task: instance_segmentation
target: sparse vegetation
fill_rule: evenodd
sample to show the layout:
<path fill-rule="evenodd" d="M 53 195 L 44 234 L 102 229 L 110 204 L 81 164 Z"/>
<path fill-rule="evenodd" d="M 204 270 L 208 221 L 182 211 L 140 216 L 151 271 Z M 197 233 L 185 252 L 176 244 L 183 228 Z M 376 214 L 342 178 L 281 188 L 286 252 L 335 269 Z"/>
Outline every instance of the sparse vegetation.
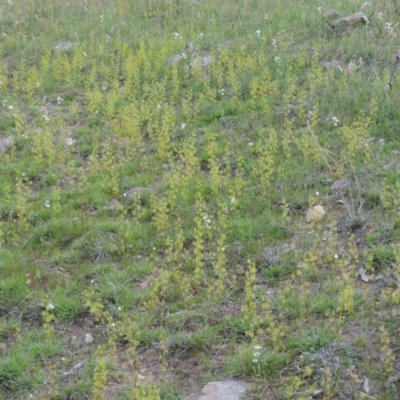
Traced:
<path fill-rule="evenodd" d="M 400 19 L 395 1 L 301 1 L 225 0 L 7 1 L 0 6 L 0 340 L 0 397 L 7 399 L 183 399 L 211 381 L 236 376 L 250 382 L 247 399 L 393 399 L 398 397 L 400 272 L 399 233 L 400 181 L 400 83 L 396 56 Z M 362 10 L 369 21 L 335 30 L 326 21 L 323 12 L 334 7 L 342 17 Z M 306 223 L 307 209 L 322 204 L 326 215 Z"/>

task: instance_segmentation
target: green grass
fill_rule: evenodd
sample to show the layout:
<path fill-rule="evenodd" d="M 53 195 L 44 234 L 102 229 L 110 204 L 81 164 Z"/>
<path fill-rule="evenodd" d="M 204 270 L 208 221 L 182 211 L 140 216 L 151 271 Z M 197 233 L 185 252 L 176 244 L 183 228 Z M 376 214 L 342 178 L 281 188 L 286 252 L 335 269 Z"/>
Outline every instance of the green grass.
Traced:
<path fill-rule="evenodd" d="M 400 207 L 399 138 L 400 83 L 396 58 L 399 15 L 396 2 L 294 1 L 289 4 L 276 0 L 204 1 L 162 0 L 69 2 L 24 0 L 1 5 L 0 85 L 0 397 L 10 399 L 184 399 L 210 381 L 233 377 L 249 382 L 248 399 L 277 398 L 362 398 L 365 378 L 370 380 L 370 398 L 393 399 L 400 341 L 396 316 L 400 302 L 399 211 Z M 363 10 L 370 22 L 333 30 L 322 15 L 331 7 L 342 17 Z M 327 212 L 323 220 L 306 223 L 307 209 L 321 204 Z M 350 185 L 340 190 L 330 189 L 334 181 L 349 178 Z M 62 52 L 55 47 L 66 41 L 73 45 Z M 368 282 L 359 277 L 360 268 L 364 269 Z M 167 61 L 184 52 L 178 63 Z"/>

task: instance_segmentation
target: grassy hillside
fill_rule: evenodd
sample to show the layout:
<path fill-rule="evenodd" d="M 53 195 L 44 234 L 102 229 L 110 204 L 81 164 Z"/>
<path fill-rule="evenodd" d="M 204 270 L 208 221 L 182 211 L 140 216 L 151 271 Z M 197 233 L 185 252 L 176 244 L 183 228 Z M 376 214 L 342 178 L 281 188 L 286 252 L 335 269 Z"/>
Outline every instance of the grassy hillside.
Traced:
<path fill-rule="evenodd" d="M 400 34 L 397 2 L 243 0 L 86 0 L 8 0 L 0 8 L 0 399 L 183 399 L 210 381 L 236 376 L 252 385 L 246 399 L 397 399 L 400 380 L 400 172 L 400 81 L 396 57 Z M 368 20 L 349 26 L 332 28 L 332 21 L 362 11 Z M 321 205 L 326 215 L 305 221 L 308 209 Z M 332 7 L 338 12 L 332 17 L 325 13 Z"/>

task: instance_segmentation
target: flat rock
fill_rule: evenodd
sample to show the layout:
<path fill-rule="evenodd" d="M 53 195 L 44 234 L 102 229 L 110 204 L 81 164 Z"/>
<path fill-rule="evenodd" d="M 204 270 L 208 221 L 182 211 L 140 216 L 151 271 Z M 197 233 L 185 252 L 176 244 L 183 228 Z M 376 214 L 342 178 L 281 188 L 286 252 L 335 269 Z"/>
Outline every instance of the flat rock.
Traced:
<path fill-rule="evenodd" d="M 124 193 L 124 197 L 128 199 L 132 199 L 136 196 L 134 195 L 141 195 L 144 193 L 149 192 L 153 192 L 154 190 L 153 188 L 147 187 L 134 187 L 128 190 Z"/>
<path fill-rule="evenodd" d="M 322 205 L 317 205 L 313 207 L 312 207 L 307 211 L 306 218 L 306 222 L 309 223 L 313 222 L 314 221 L 319 221 L 323 219 L 325 215 L 325 211 Z"/>
<path fill-rule="evenodd" d="M 70 137 L 68 137 L 67 136 L 66 141 L 67 146 L 73 146 L 76 142 L 76 140 Z"/>
<path fill-rule="evenodd" d="M 213 56 L 209 55 L 204 55 L 206 56 L 198 56 L 193 59 L 189 64 L 189 68 L 193 68 L 198 66 L 203 67 L 205 67 L 209 65 L 213 60 Z"/>
<path fill-rule="evenodd" d="M 185 56 L 181 54 L 177 54 L 167 60 L 167 65 L 171 65 L 175 64 L 184 59 L 185 59 Z"/>
<path fill-rule="evenodd" d="M 349 73 L 350 73 L 357 70 L 358 68 L 358 66 L 354 63 L 350 62 L 345 68 L 345 71 Z"/>
<path fill-rule="evenodd" d="M 342 189 L 347 187 L 350 186 L 350 180 L 346 178 L 342 178 L 342 179 L 336 181 L 331 185 L 331 189 L 334 190 Z"/>
<path fill-rule="evenodd" d="M 242 399 L 248 386 L 245 382 L 234 380 L 227 380 L 225 381 L 209 382 L 202 390 L 200 394 L 193 394 L 186 398 L 186 400 L 238 400 Z"/>
<path fill-rule="evenodd" d="M 334 9 L 330 9 L 325 12 L 324 11 L 323 17 L 327 19 L 337 18 L 339 16 L 339 12 L 338 12 Z"/>
<path fill-rule="evenodd" d="M 348 16 L 337 20 L 330 26 L 333 28 L 342 28 L 354 25 L 361 22 L 363 23 L 367 23 L 368 22 L 368 18 L 365 14 L 361 12 L 356 13 Z"/>
<path fill-rule="evenodd" d="M 11 137 L 0 138 L 0 151 L 5 152 L 10 149 L 12 145 L 12 141 Z"/>
<path fill-rule="evenodd" d="M 321 64 L 324 68 L 330 69 L 331 68 L 335 68 L 339 69 L 341 67 L 341 63 L 337 60 L 333 59 L 334 60 L 326 61 L 322 61 Z"/>
<path fill-rule="evenodd" d="M 75 43 L 71 42 L 62 42 L 58 44 L 54 47 L 54 50 L 59 51 L 65 51 L 70 49 L 74 47 L 75 45 Z"/>
<path fill-rule="evenodd" d="M 122 209 L 123 207 L 123 205 L 117 200 L 113 199 L 109 204 L 109 205 L 104 206 L 103 208 L 107 210 L 113 210 Z"/>

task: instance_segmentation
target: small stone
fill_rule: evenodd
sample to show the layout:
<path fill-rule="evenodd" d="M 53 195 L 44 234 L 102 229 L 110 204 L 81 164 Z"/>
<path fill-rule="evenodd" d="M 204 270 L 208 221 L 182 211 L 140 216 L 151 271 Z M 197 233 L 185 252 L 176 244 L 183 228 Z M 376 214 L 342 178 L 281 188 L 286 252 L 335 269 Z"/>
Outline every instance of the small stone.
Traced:
<path fill-rule="evenodd" d="M 306 222 L 308 223 L 312 223 L 310 222 L 315 221 L 322 220 L 323 219 L 325 215 L 325 211 L 322 205 L 316 205 L 308 210 L 306 216 Z"/>
<path fill-rule="evenodd" d="M 168 164 L 162 164 L 162 169 L 165 171 L 169 171 L 170 169 L 170 165 Z"/>
<path fill-rule="evenodd" d="M 75 43 L 71 42 L 62 42 L 60 43 L 54 47 L 54 50 L 59 51 L 65 51 L 70 49 L 74 47 L 75 45 Z"/>
<path fill-rule="evenodd" d="M 67 376 L 73 374 L 74 372 L 75 371 L 83 367 L 84 364 L 81 362 L 78 363 L 72 367 L 69 371 L 64 372 L 64 376 Z"/>
<path fill-rule="evenodd" d="M 203 388 L 201 393 L 192 395 L 186 398 L 186 400 L 238 400 L 242 399 L 244 395 L 247 387 L 246 383 L 240 381 L 232 380 L 225 380 L 227 381 L 210 382 Z"/>
<path fill-rule="evenodd" d="M 10 149 L 12 145 L 12 141 L 11 137 L 8 137 L 0 139 L 0 151 L 5 152 Z"/>
<path fill-rule="evenodd" d="M 345 69 L 346 71 L 346 72 L 350 73 L 358 69 L 358 67 L 354 62 L 353 64 L 352 62 L 348 64 Z"/>
<path fill-rule="evenodd" d="M 91 333 L 87 333 L 85 336 L 85 343 L 88 344 L 92 344 L 94 339 L 93 340 L 93 335 L 92 337 Z"/>
<path fill-rule="evenodd" d="M 68 137 L 67 139 L 66 137 L 66 142 L 67 146 L 71 146 L 75 144 L 76 142 L 76 140 L 70 137 Z"/>
<path fill-rule="evenodd" d="M 370 385 L 369 378 L 367 378 L 364 380 L 363 387 L 363 388 L 366 394 L 368 394 L 370 391 Z"/>
<path fill-rule="evenodd" d="M 363 282 L 368 283 L 369 279 L 369 278 L 366 273 L 366 270 L 365 269 L 361 267 L 358 272 L 360 277 Z"/>
<path fill-rule="evenodd" d="M 333 190 L 337 190 L 345 188 L 349 186 L 350 186 L 350 180 L 346 178 L 342 178 L 342 179 L 336 181 L 331 185 L 331 189 Z"/>

